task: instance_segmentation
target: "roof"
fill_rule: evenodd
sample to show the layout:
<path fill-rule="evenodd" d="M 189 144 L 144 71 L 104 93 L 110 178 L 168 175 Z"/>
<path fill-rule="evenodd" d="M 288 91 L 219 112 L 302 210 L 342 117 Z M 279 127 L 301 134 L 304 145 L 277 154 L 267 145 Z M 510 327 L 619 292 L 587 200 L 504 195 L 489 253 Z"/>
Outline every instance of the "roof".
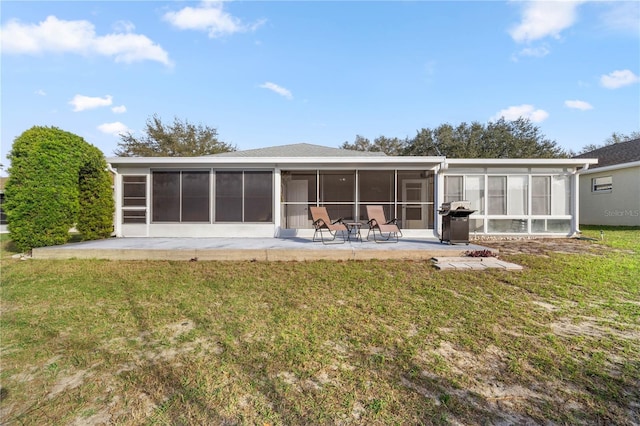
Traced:
<path fill-rule="evenodd" d="M 640 161 L 640 138 L 622 142 L 616 143 L 579 155 L 573 158 L 598 158 L 598 164 L 591 167 L 592 169 Z"/>
<path fill-rule="evenodd" d="M 285 157 L 289 158 L 296 157 L 348 157 L 387 156 L 382 152 L 371 152 L 334 148 L 304 143 L 294 144 L 270 147 L 213 154 L 212 157 L 241 157 L 246 158 L 250 157 L 257 158 L 264 158 Z"/>

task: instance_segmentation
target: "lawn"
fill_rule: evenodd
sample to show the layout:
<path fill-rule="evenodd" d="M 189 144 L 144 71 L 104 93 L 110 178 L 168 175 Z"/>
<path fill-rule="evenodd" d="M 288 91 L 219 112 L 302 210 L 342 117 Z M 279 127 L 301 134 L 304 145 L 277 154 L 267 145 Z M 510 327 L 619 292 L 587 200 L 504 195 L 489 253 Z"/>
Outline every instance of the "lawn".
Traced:
<path fill-rule="evenodd" d="M 12 259 L 11 242 L 4 237 L 1 264 L 0 419 L 1 424 L 236 424 L 279 425 L 308 424 L 640 424 L 640 229 L 612 229 L 588 228 L 577 253 L 501 254 L 502 258 L 525 266 L 522 272 L 491 270 L 484 272 L 436 271 L 428 261 L 208 262 L 118 261 L 79 260 L 57 261 Z"/>

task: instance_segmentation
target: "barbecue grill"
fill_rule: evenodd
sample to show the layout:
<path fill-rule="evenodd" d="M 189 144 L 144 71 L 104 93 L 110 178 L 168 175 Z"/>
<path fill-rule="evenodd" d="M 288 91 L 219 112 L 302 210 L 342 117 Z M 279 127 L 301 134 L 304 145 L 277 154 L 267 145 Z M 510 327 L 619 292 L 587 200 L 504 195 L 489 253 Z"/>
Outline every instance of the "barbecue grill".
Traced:
<path fill-rule="evenodd" d="M 471 202 L 466 201 L 455 201 L 446 203 L 442 203 L 439 213 L 442 217 L 442 231 L 440 241 L 441 243 L 446 241 L 448 244 L 461 243 L 469 244 L 469 216 L 477 210 L 471 210 Z"/>

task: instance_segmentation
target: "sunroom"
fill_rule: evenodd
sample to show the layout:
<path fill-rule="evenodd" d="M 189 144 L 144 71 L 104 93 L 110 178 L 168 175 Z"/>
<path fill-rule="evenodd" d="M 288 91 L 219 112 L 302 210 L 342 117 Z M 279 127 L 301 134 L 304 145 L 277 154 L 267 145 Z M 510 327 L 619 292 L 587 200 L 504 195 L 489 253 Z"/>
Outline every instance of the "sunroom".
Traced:
<path fill-rule="evenodd" d="M 475 234 L 504 235 L 520 235 L 525 234 L 538 235 L 553 234 L 570 235 L 577 231 L 579 214 L 577 190 L 579 170 L 587 168 L 590 163 L 568 159 L 447 159 L 447 170 L 442 170 L 440 176 L 441 190 L 437 197 L 445 202 L 467 199 L 475 213 L 470 216 L 470 233 Z"/>

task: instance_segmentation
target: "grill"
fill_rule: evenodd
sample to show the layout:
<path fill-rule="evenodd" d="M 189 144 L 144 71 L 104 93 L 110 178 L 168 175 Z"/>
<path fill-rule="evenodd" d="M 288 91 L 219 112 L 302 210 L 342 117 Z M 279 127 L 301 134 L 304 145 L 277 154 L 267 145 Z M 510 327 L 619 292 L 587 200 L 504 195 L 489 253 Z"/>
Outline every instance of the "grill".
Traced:
<path fill-rule="evenodd" d="M 440 241 L 441 243 L 446 242 L 449 244 L 460 243 L 469 244 L 469 216 L 477 210 L 471 210 L 471 203 L 468 201 L 455 201 L 442 204 L 439 213 L 442 217 L 442 231 Z"/>

